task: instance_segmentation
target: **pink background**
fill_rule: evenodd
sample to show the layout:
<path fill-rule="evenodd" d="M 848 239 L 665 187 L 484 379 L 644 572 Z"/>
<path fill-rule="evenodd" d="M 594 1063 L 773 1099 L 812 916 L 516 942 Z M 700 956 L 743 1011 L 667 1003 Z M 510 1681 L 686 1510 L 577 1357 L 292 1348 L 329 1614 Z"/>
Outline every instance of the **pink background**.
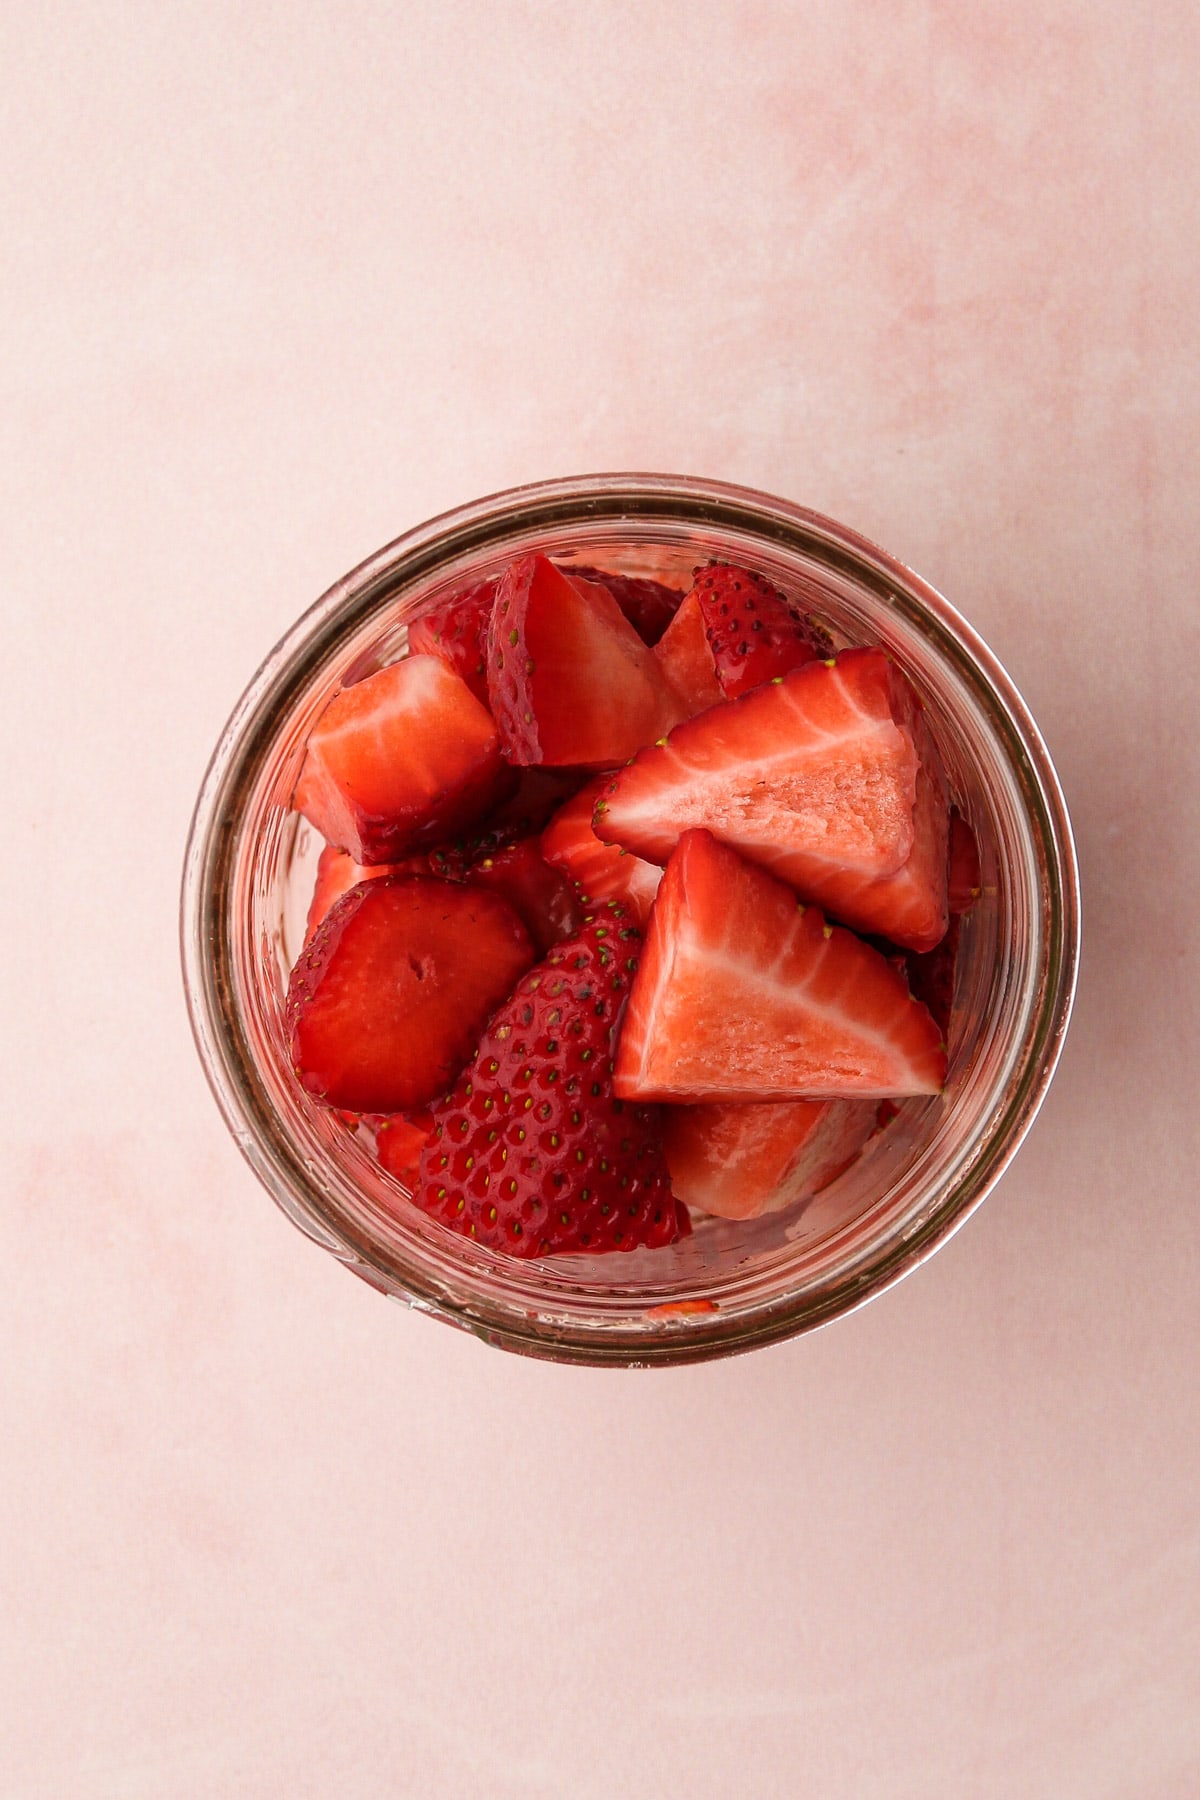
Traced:
<path fill-rule="evenodd" d="M 1112 0 L 631 4 L 107 3 L 4 7 L 0 120 L 5 825 L 0 1480 L 0 1793 L 8 1800 L 485 1796 L 489 1800 L 812 1795 L 844 1800 L 1191 1800 L 1200 1790 L 1200 1260 L 1197 1253 L 1197 620 L 1200 603 L 1200 11 L 1188 0 L 1136 10 Z M 853 523 L 934 580 L 993 642 L 1042 722 L 1074 808 L 1084 877 L 1087 940 L 1075 1026 L 1041 1120 L 998 1192 L 932 1264 L 863 1313 L 811 1338 L 725 1364 L 657 1375 L 580 1372 L 508 1358 L 384 1302 L 305 1242 L 268 1203 L 225 1135 L 194 1058 L 179 991 L 173 914 L 185 829 L 206 756 L 238 691 L 274 638 L 333 578 L 403 528 L 475 494 L 550 474 L 627 467 L 689 471 L 764 486 Z"/>

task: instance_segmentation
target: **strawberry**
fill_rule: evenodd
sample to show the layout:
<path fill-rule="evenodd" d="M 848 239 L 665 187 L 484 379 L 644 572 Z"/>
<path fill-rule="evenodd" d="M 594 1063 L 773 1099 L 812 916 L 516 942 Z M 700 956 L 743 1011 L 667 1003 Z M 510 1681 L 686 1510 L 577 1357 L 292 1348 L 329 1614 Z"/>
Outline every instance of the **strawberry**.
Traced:
<path fill-rule="evenodd" d="M 970 911 L 981 892 L 981 878 L 978 846 L 972 828 L 956 809 L 951 809 L 949 823 L 948 884 L 948 905 L 951 914 L 961 914 Z"/>
<path fill-rule="evenodd" d="M 808 620 L 800 618 L 764 576 L 735 565 L 713 563 L 697 571 L 692 592 L 696 595 L 718 680 L 725 697 L 733 697 L 815 659 L 829 655 L 829 638 Z"/>
<path fill-rule="evenodd" d="M 412 1116 L 401 1113 L 389 1116 L 380 1121 L 376 1129 L 376 1145 L 379 1163 L 411 1192 L 417 1184 L 421 1150 L 428 1139 L 433 1127 L 432 1115 L 425 1109 Z"/>
<path fill-rule="evenodd" d="M 538 955 L 543 957 L 554 944 L 571 935 L 578 928 L 580 917 L 571 885 L 560 869 L 553 867 L 543 856 L 538 838 L 530 837 L 486 854 L 468 868 L 466 881 L 491 890 L 504 898 L 523 922 Z"/>
<path fill-rule="evenodd" d="M 576 583 L 541 555 L 515 560 L 499 581 L 489 636 L 488 679 L 490 701 L 507 756 L 515 765 L 611 765 L 626 760 L 636 749 L 660 737 L 683 713 L 652 652 L 639 637 L 607 590 L 595 583 Z"/>
<path fill-rule="evenodd" d="M 432 844 L 474 824 L 515 785 L 516 778 L 502 761 L 498 734 L 489 713 L 455 672 L 434 656 L 414 654 L 337 693 L 311 731 L 293 802 L 330 843 L 364 865 L 395 861 L 406 849 Z"/>
<path fill-rule="evenodd" d="M 940 942 L 929 951 L 922 953 L 909 952 L 905 959 L 905 974 L 913 996 L 926 1006 L 937 1024 L 944 1038 L 948 1038 L 953 1004 L 961 919 L 960 913 L 951 915 L 947 932 Z"/>
<path fill-rule="evenodd" d="M 673 1190 L 688 1206 L 729 1219 L 744 1219 L 779 1210 L 818 1191 L 848 1167 L 876 1128 L 877 1103 L 866 1100 L 831 1099 L 675 1106 L 665 1109 L 665 1152 Z"/>
<path fill-rule="evenodd" d="M 525 1258 L 559 1252 L 593 1252 L 670 1244 L 688 1228 L 686 1214 L 671 1194 L 663 1157 L 659 1109 L 624 1105 L 612 1096 L 610 1052 L 613 1029 L 637 965 L 638 934 L 615 904 L 590 914 L 579 931 L 524 977 L 488 1025 L 473 1060 L 450 1095 L 433 1106 L 434 1132 L 422 1153 L 416 1202 L 447 1226 L 489 1247 Z"/>
<path fill-rule="evenodd" d="M 654 908 L 615 1058 L 614 1090 L 622 1099 L 684 1102 L 782 1099 L 798 1097 L 896 1097 L 940 1092 L 947 1060 L 938 1027 L 883 956 L 844 928 L 828 924 L 817 907 L 800 905 L 789 888 L 703 831 L 686 832 L 667 866 Z"/>
<path fill-rule="evenodd" d="M 343 895 L 361 882 L 401 871 L 399 865 L 385 864 L 370 866 L 358 864 L 346 853 L 327 844 L 322 850 L 318 861 L 314 889 L 306 921 L 305 944 L 311 940 L 323 918 Z"/>
<path fill-rule="evenodd" d="M 486 666 L 487 634 L 497 582 L 493 579 L 477 582 L 452 594 L 427 609 L 409 625 L 409 647 L 411 652 L 431 654 L 441 659 L 459 675 L 484 706 L 488 705 Z"/>
<path fill-rule="evenodd" d="M 596 834 L 651 861 L 664 864 L 685 830 L 700 826 L 788 881 L 802 897 L 823 906 L 847 923 L 919 950 L 931 947 L 946 931 L 947 795 L 939 758 L 913 690 L 881 650 L 855 648 L 827 661 L 814 661 L 675 727 L 665 742 L 646 748 L 612 778 L 593 815 Z"/>
<path fill-rule="evenodd" d="M 664 673 L 685 706 L 689 718 L 726 698 L 716 672 L 697 593 L 694 589 L 686 597 L 664 635 L 655 648 Z"/>
<path fill-rule="evenodd" d="M 600 570 L 593 567 L 572 565 L 566 572 L 575 580 L 583 580 L 603 586 L 617 603 L 625 617 L 648 646 L 656 645 L 667 630 L 684 596 L 682 591 L 649 578 L 636 577 Z"/>
<path fill-rule="evenodd" d="M 506 901 L 486 890 L 420 875 L 394 875 L 362 883 L 336 902 L 291 972 L 286 1013 L 293 1064 L 304 1087 L 331 1105 L 360 1112 L 391 1113 L 422 1105 L 445 1090 L 472 1052 L 483 1024 L 534 959 L 527 931 Z"/>
<path fill-rule="evenodd" d="M 586 786 L 556 813 L 541 835 L 542 852 L 547 861 L 566 871 L 584 900 L 594 905 L 612 899 L 626 904 L 633 922 L 643 929 L 661 878 L 661 869 L 619 848 L 599 841 L 592 828 L 593 810 L 609 780 L 602 775 Z"/>

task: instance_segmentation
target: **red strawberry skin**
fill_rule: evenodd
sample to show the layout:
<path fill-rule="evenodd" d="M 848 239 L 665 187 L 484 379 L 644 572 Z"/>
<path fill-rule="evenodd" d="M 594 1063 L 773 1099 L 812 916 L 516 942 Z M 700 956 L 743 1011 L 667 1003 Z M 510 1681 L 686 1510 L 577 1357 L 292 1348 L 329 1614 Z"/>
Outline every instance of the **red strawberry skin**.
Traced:
<path fill-rule="evenodd" d="M 484 706 L 488 705 L 486 662 L 488 629 L 497 582 L 493 579 L 479 582 L 458 591 L 429 608 L 409 625 L 410 652 L 430 654 L 439 658 L 455 671 Z"/>
<path fill-rule="evenodd" d="M 673 1106 L 665 1109 L 665 1150 L 674 1193 L 691 1208 L 729 1219 L 744 1219 L 778 1211 L 821 1190 L 850 1164 L 876 1129 L 878 1107 L 872 1100 L 830 1100 Z"/>
<path fill-rule="evenodd" d="M 682 709 L 651 650 L 643 643 L 607 590 L 598 584 L 575 582 L 543 556 L 518 558 L 501 577 L 493 609 L 488 648 L 488 683 L 490 702 L 508 760 L 515 764 L 610 766 L 626 760 L 638 747 L 656 740 L 682 716 Z"/>
<path fill-rule="evenodd" d="M 722 701 L 725 695 L 717 676 L 698 596 L 694 588 L 687 596 L 655 649 L 664 673 L 684 705 L 686 717 L 691 717 Z"/>
<path fill-rule="evenodd" d="M 686 833 L 668 864 L 654 907 L 639 970 L 623 1023 L 615 1063 L 614 1090 L 621 1098 L 675 1102 L 750 1101 L 821 1097 L 878 1098 L 938 1093 L 946 1080 L 945 1048 L 936 1024 L 883 956 L 846 929 L 828 924 L 818 908 L 799 904 L 790 889 L 701 830 Z"/>
<path fill-rule="evenodd" d="M 302 1086 L 334 1107 L 369 1113 L 409 1111 L 445 1091 L 471 1054 L 485 1021 L 535 959 L 528 934 L 511 907 L 494 893 L 421 875 L 394 875 L 360 884 L 335 904 L 291 972 L 286 1014 L 293 1063 Z"/>
<path fill-rule="evenodd" d="M 589 916 L 579 931 L 524 977 L 487 1027 L 475 1056 L 451 1094 L 433 1107 L 434 1130 L 422 1153 L 416 1202 L 434 1218 L 485 1246 L 522 1258 L 569 1252 L 597 1253 L 670 1244 L 689 1228 L 686 1213 L 672 1196 L 663 1155 L 659 1109 L 624 1105 L 612 1095 L 610 1040 L 636 968 L 639 936 L 614 904 Z"/>
<path fill-rule="evenodd" d="M 626 618 L 646 645 L 655 646 L 669 626 L 684 596 L 682 591 L 649 578 L 635 577 L 601 570 L 588 566 L 573 566 L 567 571 L 574 580 L 585 580 L 603 586 L 617 603 Z"/>
<path fill-rule="evenodd" d="M 585 902 L 595 905 L 612 899 L 624 904 L 637 927 L 643 929 L 661 878 L 661 869 L 619 848 L 602 842 L 592 829 L 593 808 L 608 784 L 608 776 L 599 776 L 563 806 L 543 831 L 541 842 L 544 857 L 567 874 Z"/>
<path fill-rule="evenodd" d="M 489 713 L 455 672 L 435 656 L 413 655 L 336 694 L 310 735 L 293 803 L 329 842 L 363 865 L 395 861 L 408 849 L 432 844 L 472 826 L 515 786 L 516 777 L 502 760 L 498 733 Z"/>
<path fill-rule="evenodd" d="M 929 949 L 946 931 L 947 794 L 940 760 L 912 689 L 881 650 L 844 651 L 834 662 L 814 661 L 685 722 L 615 775 L 593 815 L 596 834 L 653 862 L 665 863 L 685 829 L 704 828 L 791 884 L 799 894 L 856 928 L 881 933 L 910 948 Z"/>
<path fill-rule="evenodd" d="M 731 698 L 815 659 L 829 655 L 829 641 L 823 633 L 793 612 L 783 595 L 761 575 L 739 566 L 713 563 L 696 572 L 694 589 L 719 684 L 725 696 Z"/>

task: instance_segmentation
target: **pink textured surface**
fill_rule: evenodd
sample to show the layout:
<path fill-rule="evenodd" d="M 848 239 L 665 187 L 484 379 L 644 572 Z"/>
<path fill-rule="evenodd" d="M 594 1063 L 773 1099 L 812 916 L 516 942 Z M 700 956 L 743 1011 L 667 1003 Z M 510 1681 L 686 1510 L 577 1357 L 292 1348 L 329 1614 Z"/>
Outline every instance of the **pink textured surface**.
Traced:
<path fill-rule="evenodd" d="M 0 1794 L 7 1800 L 618 1796 L 1188 1800 L 1200 1791 L 1200 1470 L 1196 1170 L 1200 426 L 1200 15 L 1191 0 L 941 3 L 425 6 L 98 3 L 9 8 L 0 29 L 3 710 L 6 813 L 0 1435 Z M 509 1359 L 385 1303 L 302 1240 L 267 1202 L 224 1134 L 195 1062 L 179 995 L 173 911 L 185 826 L 205 759 L 236 692 L 267 646 L 327 582 L 406 525 L 473 495 L 546 474 L 634 466 L 708 473 L 786 494 L 862 528 L 942 587 L 985 633 L 1022 685 L 1057 757 L 1078 824 L 1087 936 L 1076 1024 L 1041 1120 L 998 1192 L 934 1262 L 869 1310 L 815 1337 L 728 1364 L 650 1377 L 569 1371 Z"/>

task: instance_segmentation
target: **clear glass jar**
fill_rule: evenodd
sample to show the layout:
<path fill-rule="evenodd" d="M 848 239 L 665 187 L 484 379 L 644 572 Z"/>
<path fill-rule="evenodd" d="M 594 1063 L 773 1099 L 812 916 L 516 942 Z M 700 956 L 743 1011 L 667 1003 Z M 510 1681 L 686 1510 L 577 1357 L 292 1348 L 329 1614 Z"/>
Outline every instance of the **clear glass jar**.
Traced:
<path fill-rule="evenodd" d="M 926 1258 L 979 1204 L 1006 1167 L 1035 1116 L 1059 1056 L 1073 997 L 1080 935 L 1077 871 L 1066 805 L 1043 741 L 1012 682 L 974 631 L 922 580 L 849 529 L 774 497 L 710 482 L 664 476 L 612 475 L 551 481 L 486 498 L 407 532 L 333 587 L 271 652 L 239 703 L 216 748 L 198 799 L 185 860 L 181 923 L 185 988 L 199 1054 L 227 1124 L 263 1184 L 295 1224 L 379 1290 L 502 1347 L 564 1360 L 625 1365 L 683 1362 L 748 1349 L 819 1325 L 877 1295 Z M 688 584 L 693 566 L 713 556 L 752 564 L 785 589 L 817 585 L 819 611 L 840 641 L 884 644 L 922 695 L 959 806 L 973 825 L 981 849 L 983 894 L 962 928 L 948 1087 L 940 1098 L 908 1101 L 847 1172 L 805 1206 L 746 1222 L 698 1218 L 694 1234 L 669 1250 L 522 1262 L 488 1252 L 425 1218 L 338 1115 L 313 1102 L 292 1076 L 283 1021 L 288 972 L 300 946 L 319 842 L 288 806 L 309 730 L 334 690 L 407 652 L 407 622 L 428 603 L 534 547 L 560 558 Z"/>

